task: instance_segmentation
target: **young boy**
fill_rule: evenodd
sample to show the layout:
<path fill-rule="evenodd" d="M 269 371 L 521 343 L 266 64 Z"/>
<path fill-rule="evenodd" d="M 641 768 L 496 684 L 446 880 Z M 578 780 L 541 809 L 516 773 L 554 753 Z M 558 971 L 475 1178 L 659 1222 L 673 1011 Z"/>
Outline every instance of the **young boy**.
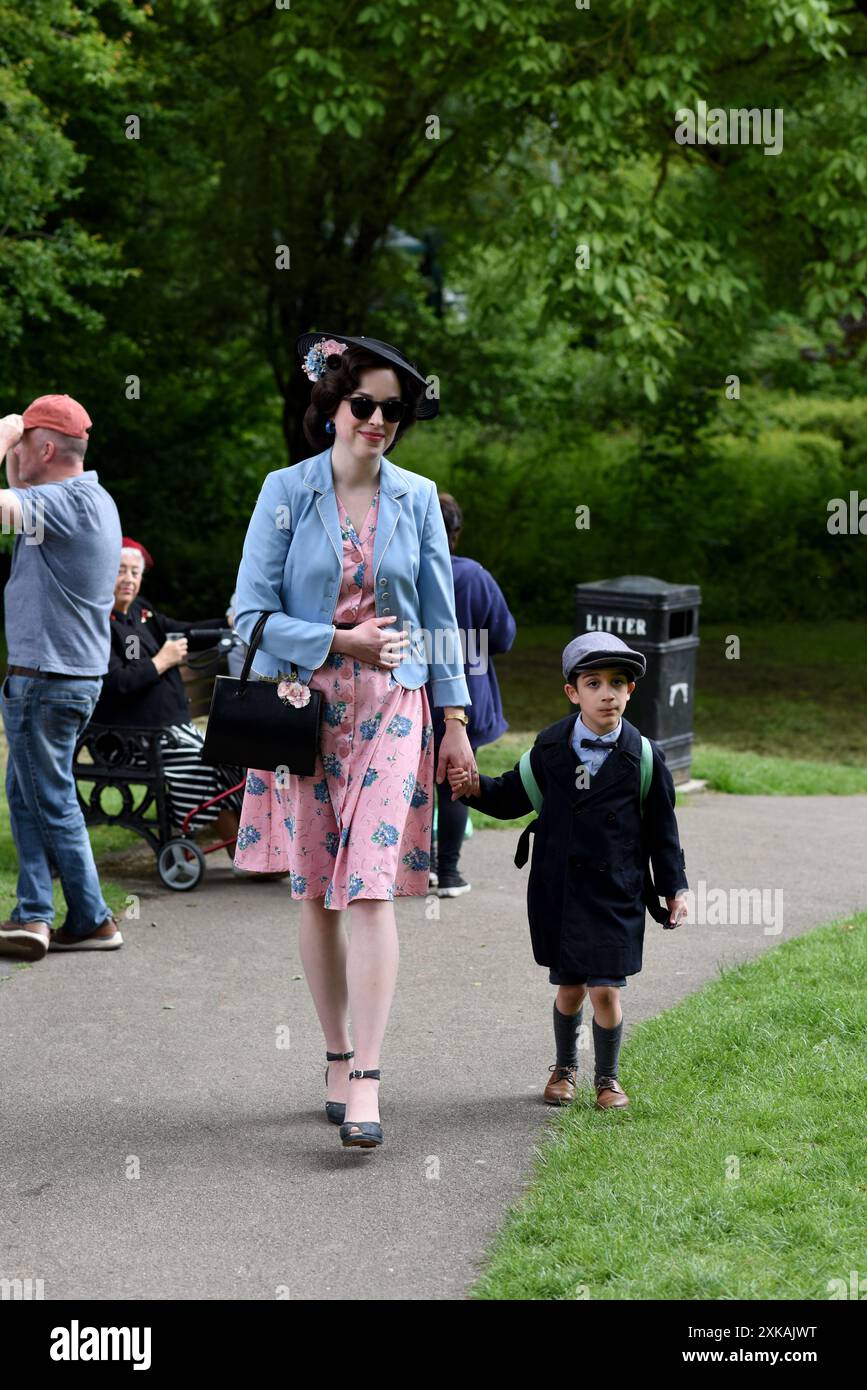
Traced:
<path fill-rule="evenodd" d="M 617 1078 L 622 1029 L 620 990 L 641 969 L 645 908 L 665 926 L 676 927 L 686 916 L 686 875 L 674 810 L 675 788 L 659 745 L 649 740 L 653 773 L 642 797 L 642 739 L 637 729 L 622 717 L 636 680 L 645 674 L 646 658 L 612 634 L 593 632 L 572 639 L 562 654 L 566 696 L 579 710 L 542 730 L 529 754 L 530 767 L 543 799 L 537 818 L 522 831 L 514 861 L 519 868 L 526 864 L 529 834 L 535 834 L 528 888 L 528 911 L 534 958 L 549 969 L 549 981 L 559 987 L 553 1009 L 556 1058 L 543 1098 L 552 1105 L 574 1100 L 577 1065 L 576 1039 L 588 988 L 593 1008 L 596 1105 L 601 1109 L 626 1107 L 629 1101 Z M 452 794 L 497 819 L 517 818 L 534 809 L 518 765 L 498 778 L 449 773 Z M 659 895 L 666 897 L 667 910 L 660 907 Z"/>

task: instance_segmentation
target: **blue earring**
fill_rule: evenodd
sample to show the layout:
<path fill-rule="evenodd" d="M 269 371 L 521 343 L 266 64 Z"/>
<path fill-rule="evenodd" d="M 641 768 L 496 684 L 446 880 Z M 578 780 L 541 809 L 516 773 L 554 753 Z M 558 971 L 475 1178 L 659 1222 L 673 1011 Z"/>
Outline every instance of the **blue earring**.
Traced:
<path fill-rule="evenodd" d="M 325 432 L 329 434 L 335 434 L 335 427 L 334 423 L 332 419 L 328 419 L 325 425 Z"/>

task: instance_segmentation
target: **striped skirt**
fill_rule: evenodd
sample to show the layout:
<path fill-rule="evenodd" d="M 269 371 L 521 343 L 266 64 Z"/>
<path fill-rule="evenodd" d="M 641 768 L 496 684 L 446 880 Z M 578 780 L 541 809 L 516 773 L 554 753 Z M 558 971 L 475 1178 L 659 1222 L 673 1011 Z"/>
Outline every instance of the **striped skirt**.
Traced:
<path fill-rule="evenodd" d="M 179 827 L 185 816 L 196 807 L 245 780 L 246 772 L 243 768 L 225 764 L 211 765 L 202 760 L 204 735 L 193 723 L 171 726 L 161 735 L 162 754 L 171 821 Z M 244 791 L 243 787 L 193 817 L 188 828 L 195 829 L 213 822 L 222 809 L 231 809 L 240 814 L 243 805 Z"/>

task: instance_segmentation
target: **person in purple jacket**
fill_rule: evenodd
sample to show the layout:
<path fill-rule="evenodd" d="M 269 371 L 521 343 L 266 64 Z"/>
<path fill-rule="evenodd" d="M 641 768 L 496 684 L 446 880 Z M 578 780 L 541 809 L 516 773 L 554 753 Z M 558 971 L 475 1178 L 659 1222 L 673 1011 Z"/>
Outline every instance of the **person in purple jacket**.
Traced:
<path fill-rule="evenodd" d="M 454 553 L 463 524 L 463 512 L 454 497 L 441 491 L 438 495 L 451 552 L 457 624 L 465 649 L 464 665 L 471 699 L 467 732 L 472 751 L 497 739 L 510 727 L 504 717 L 498 684 L 491 656 L 509 651 L 515 638 L 516 624 L 501 590 L 491 574 L 475 560 Z M 466 828 L 468 809 L 464 802 L 452 800 L 450 783 L 445 779 L 437 785 L 438 827 L 431 849 L 430 887 L 442 898 L 457 897 L 471 890 L 471 885 L 459 872 L 459 856 Z M 435 759 L 444 733 L 442 710 L 433 708 Z"/>

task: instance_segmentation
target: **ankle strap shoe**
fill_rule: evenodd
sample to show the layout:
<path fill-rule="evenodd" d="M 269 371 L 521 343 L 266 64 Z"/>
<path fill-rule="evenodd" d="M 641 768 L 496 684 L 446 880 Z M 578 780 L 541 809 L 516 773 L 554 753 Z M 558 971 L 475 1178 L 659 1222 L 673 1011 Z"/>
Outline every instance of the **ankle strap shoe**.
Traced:
<path fill-rule="evenodd" d="M 330 1122 L 341 1125 L 345 1118 L 346 1102 L 325 1101 L 326 1116 Z M 355 1056 L 355 1050 L 343 1053 L 338 1053 L 326 1051 L 326 1058 L 328 1062 L 340 1060 L 349 1060 Z M 325 1069 L 325 1081 L 327 1086 L 328 1081 L 329 1067 Z"/>
<path fill-rule="evenodd" d="M 383 1132 L 380 1122 L 355 1122 L 341 1123 L 339 1134 L 344 1148 L 373 1148 L 383 1145 Z M 368 1070 L 354 1070 L 349 1073 L 349 1080 L 367 1078 L 381 1080 L 381 1069 L 370 1069 Z"/>

